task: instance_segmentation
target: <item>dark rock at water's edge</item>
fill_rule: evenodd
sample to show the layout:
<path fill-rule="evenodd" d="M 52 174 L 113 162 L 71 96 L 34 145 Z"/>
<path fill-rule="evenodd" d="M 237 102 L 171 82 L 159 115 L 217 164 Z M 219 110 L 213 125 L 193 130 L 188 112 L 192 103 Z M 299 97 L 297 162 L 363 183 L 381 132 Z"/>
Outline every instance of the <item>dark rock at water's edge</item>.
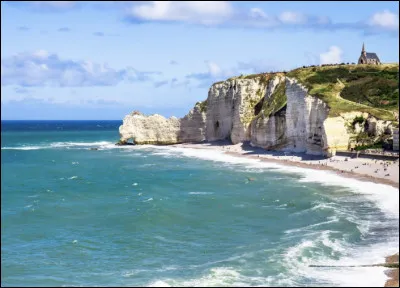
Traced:
<path fill-rule="evenodd" d="M 120 140 L 116 143 L 115 144 L 115 145 L 119 146 L 132 145 L 136 145 L 133 143 L 128 142 Z"/>
<path fill-rule="evenodd" d="M 90 148 L 88 149 L 90 150 L 98 150 L 98 148 L 92 148 L 94 147 Z"/>

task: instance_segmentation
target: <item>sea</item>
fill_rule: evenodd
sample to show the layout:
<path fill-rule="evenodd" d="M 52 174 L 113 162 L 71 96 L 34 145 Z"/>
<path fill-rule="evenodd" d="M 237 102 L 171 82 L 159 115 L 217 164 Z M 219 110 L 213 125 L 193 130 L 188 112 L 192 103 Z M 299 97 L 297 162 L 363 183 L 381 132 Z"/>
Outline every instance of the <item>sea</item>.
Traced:
<path fill-rule="evenodd" d="M 309 265 L 342 266 L 384 263 L 384 257 L 398 252 L 399 240 L 399 190 L 390 186 L 341 177 L 332 172 L 307 169 L 228 155 L 219 151 L 161 146 L 114 146 L 119 139 L 118 129 L 123 121 L 1 121 L 1 286 L 241 286 L 383 286 L 387 278 L 382 267 L 314 267 Z"/>

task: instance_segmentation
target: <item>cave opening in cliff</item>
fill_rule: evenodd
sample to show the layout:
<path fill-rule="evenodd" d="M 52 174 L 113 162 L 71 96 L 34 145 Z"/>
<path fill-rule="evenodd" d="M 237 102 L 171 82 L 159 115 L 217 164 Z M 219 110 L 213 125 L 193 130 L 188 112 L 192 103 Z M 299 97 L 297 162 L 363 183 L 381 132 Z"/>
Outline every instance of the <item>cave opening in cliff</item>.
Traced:
<path fill-rule="evenodd" d="M 282 116 L 286 115 L 287 105 L 287 104 L 285 105 L 280 109 L 273 114 L 273 116 L 277 115 L 281 115 Z"/>
<path fill-rule="evenodd" d="M 261 97 L 263 98 L 255 105 L 254 110 L 254 116 L 257 116 L 260 112 L 262 108 L 264 100 L 265 97 Z"/>
<path fill-rule="evenodd" d="M 219 127 L 219 121 L 216 121 L 215 124 L 215 129 L 218 129 Z"/>

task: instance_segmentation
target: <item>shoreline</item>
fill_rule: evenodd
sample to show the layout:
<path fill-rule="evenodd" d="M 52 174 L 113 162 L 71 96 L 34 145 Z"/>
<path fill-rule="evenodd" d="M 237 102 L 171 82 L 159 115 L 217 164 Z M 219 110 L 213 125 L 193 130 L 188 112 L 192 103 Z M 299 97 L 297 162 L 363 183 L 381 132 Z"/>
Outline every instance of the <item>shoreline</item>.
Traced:
<path fill-rule="evenodd" d="M 311 164 L 287 160 L 271 159 L 267 159 L 260 157 L 247 155 L 239 154 L 235 152 L 227 152 L 228 155 L 244 157 L 254 159 L 258 159 L 264 162 L 271 162 L 284 165 L 293 166 L 310 169 L 330 171 L 334 172 L 334 173 L 343 177 L 348 178 L 356 179 L 367 182 L 372 182 L 382 184 L 389 185 L 396 188 L 399 188 L 399 182 L 392 181 L 392 180 L 380 178 L 368 175 L 347 171 L 338 169 L 330 166 L 317 164 Z"/>
<path fill-rule="evenodd" d="M 391 269 L 385 270 L 385 273 L 389 278 L 386 282 L 384 286 L 385 287 L 399 287 L 399 268 L 395 268 Z M 386 263 L 399 263 L 399 253 L 386 257 L 385 262 Z"/>
<path fill-rule="evenodd" d="M 335 156 L 331 158 L 326 158 L 319 156 L 307 155 L 304 153 L 287 153 L 274 151 L 270 151 L 257 147 L 253 147 L 248 144 L 238 144 L 234 145 L 222 140 L 217 142 L 197 143 L 192 143 L 172 144 L 171 146 L 179 148 L 210 149 L 222 151 L 228 155 L 253 159 L 257 159 L 264 162 L 269 162 L 284 165 L 311 169 L 331 171 L 343 177 L 357 179 L 366 182 L 371 182 L 388 185 L 399 189 L 399 160 L 393 161 L 387 161 L 375 159 L 361 158 L 351 158 L 343 156 Z M 379 173 L 375 172 L 377 169 Z M 386 176 L 388 174 L 391 176 Z"/>
<path fill-rule="evenodd" d="M 268 151 L 264 149 L 250 146 L 249 144 L 238 144 L 234 145 L 225 141 L 217 141 L 219 142 L 197 143 L 199 144 L 189 143 L 175 144 L 170 146 L 181 148 L 189 148 L 206 150 L 207 149 L 222 151 L 228 155 L 247 158 L 289 166 L 294 166 L 308 169 L 312 169 L 330 171 L 342 177 L 356 179 L 365 182 L 371 182 L 388 185 L 393 187 L 399 189 L 399 160 L 393 161 L 384 161 L 375 159 L 357 158 L 350 158 L 342 156 L 335 156 L 328 159 L 316 156 L 305 155 L 302 153 L 285 153 Z M 383 271 L 388 278 L 382 287 L 399 287 L 399 268 L 394 268 Z M 399 263 L 399 253 L 385 257 L 385 263 Z M 359 168 L 359 164 L 368 169 L 359 170 L 365 173 L 359 173 L 353 171 L 352 166 Z M 389 170 L 389 173 L 377 173 L 376 170 L 382 168 L 385 172 Z M 387 174 L 391 174 L 393 176 L 388 178 Z"/>

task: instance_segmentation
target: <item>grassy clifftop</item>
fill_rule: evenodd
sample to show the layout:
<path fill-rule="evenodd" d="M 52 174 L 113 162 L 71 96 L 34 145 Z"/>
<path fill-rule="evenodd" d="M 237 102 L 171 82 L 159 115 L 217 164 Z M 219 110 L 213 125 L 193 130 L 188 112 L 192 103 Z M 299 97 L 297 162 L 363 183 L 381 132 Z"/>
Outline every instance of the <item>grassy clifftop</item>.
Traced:
<path fill-rule="evenodd" d="M 318 66 L 295 69 L 287 73 L 267 73 L 247 75 L 242 75 L 237 77 L 233 77 L 227 80 L 240 79 L 258 79 L 262 84 L 266 84 L 272 77 L 286 74 L 287 77 L 294 78 L 308 89 L 310 95 L 317 97 L 327 103 L 330 108 L 330 117 L 339 116 L 341 113 L 355 111 L 366 112 L 382 120 L 396 120 L 393 112 L 398 111 L 399 103 L 399 64 L 384 64 L 382 65 L 344 65 Z M 264 103 L 264 106 L 270 104 L 272 103 Z"/>
<path fill-rule="evenodd" d="M 331 109 L 330 116 L 337 116 L 342 112 L 358 111 L 367 112 L 376 117 L 385 120 L 394 120 L 394 116 L 393 111 L 397 111 L 399 103 L 398 76 L 399 64 L 385 64 L 383 65 L 341 65 L 318 67 L 313 67 L 301 68 L 290 71 L 287 76 L 297 79 L 303 85 L 308 88 L 310 95 L 315 96 L 326 102 Z"/>

